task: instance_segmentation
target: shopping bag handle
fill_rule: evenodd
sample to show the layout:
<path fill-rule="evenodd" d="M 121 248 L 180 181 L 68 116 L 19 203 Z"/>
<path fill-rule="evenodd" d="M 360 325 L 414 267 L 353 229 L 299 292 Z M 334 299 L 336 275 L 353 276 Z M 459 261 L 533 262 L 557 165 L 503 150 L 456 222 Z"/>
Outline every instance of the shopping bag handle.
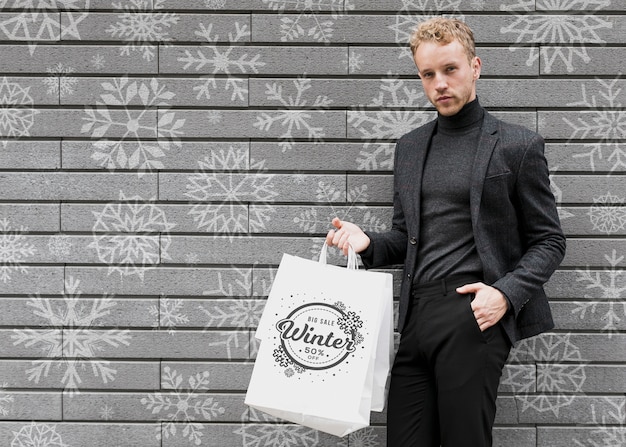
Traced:
<path fill-rule="evenodd" d="M 348 269 L 357 270 L 358 268 L 358 259 L 356 253 L 353 248 L 349 243 L 347 267 Z M 321 251 L 319 259 L 319 264 L 327 264 L 327 258 L 328 244 L 324 241 Z"/>

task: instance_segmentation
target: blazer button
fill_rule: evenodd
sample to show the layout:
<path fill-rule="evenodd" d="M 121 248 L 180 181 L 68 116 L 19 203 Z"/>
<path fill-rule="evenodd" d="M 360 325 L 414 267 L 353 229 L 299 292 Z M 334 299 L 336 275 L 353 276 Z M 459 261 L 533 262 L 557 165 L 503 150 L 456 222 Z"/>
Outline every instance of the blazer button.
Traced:
<path fill-rule="evenodd" d="M 417 243 L 417 241 L 415 237 L 411 237 L 409 241 L 411 245 L 416 245 Z"/>

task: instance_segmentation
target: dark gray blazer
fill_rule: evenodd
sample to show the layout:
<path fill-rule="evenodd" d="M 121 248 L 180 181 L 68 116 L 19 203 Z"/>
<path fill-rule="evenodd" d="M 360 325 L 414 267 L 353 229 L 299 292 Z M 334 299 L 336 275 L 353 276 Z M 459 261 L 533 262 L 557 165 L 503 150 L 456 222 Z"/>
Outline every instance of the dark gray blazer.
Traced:
<path fill-rule="evenodd" d="M 561 262 L 565 252 L 565 237 L 561 229 L 554 197 L 550 189 L 549 174 L 544 152 L 544 140 L 537 134 L 522 127 L 502 122 L 485 112 L 473 172 L 470 193 L 471 216 L 476 247 L 484 269 L 484 282 L 502 291 L 512 304 L 512 309 L 503 317 L 502 323 L 512 343 L 518 340 L 538 334 L 554 327 L 550 309 L 543 286 Z M 361 254 L 365 268 L 372 268 L 397 264 L 405 264 L 400 297 L 398 329 L 403 330 L 410 300 L 410 291 L 417 260 L 420 229 L 420 193 L 424 161 L 436 124 L 435 120 L 401 137 L 396 146 L 394 168 L 394 208 L 391 231 L 383 233 L 367 233 L 371 240 L 370 247 Z"/>

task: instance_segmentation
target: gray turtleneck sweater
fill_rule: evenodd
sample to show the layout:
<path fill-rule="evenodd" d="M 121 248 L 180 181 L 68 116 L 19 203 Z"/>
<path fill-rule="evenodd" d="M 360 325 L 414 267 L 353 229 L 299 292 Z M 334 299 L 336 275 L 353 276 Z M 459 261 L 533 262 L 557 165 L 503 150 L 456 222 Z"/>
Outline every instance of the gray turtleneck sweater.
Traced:
<path fill-rule="evenodd" d="M 418 284 L 458 274 L 472 274 L 482 278 L 482 265 L 476 249 L 472 228 L 469 202 L 472 168 L 478 144 L 480 128 L 484 114 L 484 110 L 476 99 L 463 107 L 456 115 L 449 117 L 438 115 L 437 126 L 429 148 L 422 179 L 420 236 L 417 267 L 414 278 Z"/>

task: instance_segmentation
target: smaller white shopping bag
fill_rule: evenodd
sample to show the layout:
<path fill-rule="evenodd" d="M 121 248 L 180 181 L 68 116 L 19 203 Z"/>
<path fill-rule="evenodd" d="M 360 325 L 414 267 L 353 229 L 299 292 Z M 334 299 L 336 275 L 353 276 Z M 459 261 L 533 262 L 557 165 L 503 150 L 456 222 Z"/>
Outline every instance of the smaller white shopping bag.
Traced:
<path fill-rule="evenodd" d="M 392 275 L 388 273 L 372 272 L 357 269 L 356 255 L 352 251 L 346 268 L 326 264 L 326 244 L 318 262 L 285 254 L 282 259 L 256 333 L 260 345 L 245 402 L 249 406 L 279 418 L 342 437 L 369 425 L 370 411 L 382 411 L 386 397 L 385 388 L 393 351 L 392 296 Z"/>

